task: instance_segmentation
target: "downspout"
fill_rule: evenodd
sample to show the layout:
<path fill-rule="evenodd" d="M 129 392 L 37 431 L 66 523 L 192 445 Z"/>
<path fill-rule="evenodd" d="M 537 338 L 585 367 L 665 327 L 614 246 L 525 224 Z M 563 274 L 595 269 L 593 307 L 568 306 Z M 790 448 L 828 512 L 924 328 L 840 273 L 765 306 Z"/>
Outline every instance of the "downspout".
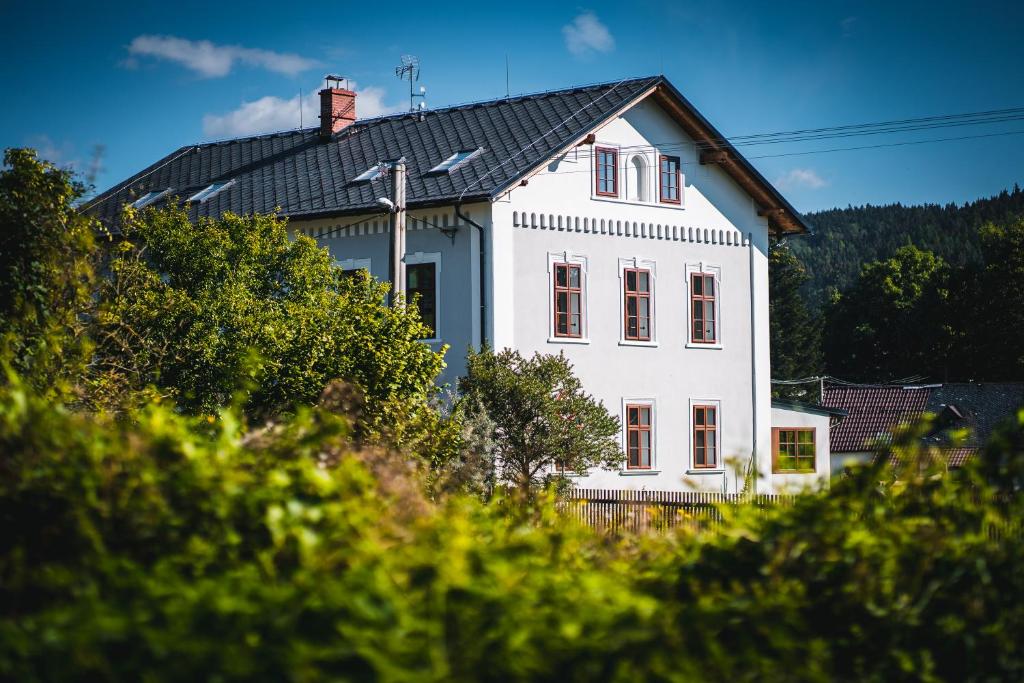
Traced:
<path fill-rule="evenodd" d="M 750 288 L 751 353 L 752 367 L 752 453 L 753 493 L 757 495 L 760 474 L 758 459 L 759 454 L 758 441 L 758 366 L 756 313 L 757 309 L 756 300 L 755 261 L 754 256 L 753 233 L 748 233 L 749 278 Z"/>
<path fill-rule="evenodd" d="M 485 286 L 486 276 L 485 272 L 486 258 L 486 244 L 484 227 L 474 221 L 467 215 L 462 212 L 462 204 L 460 200 L 454 204 L 455 215 L 460 219 L 475 227 L 479 232 L 478 266 L 479 276 L 479 285 L 480 313 L 479 332 L 481 345 L 481 349 L 487 345 L 486 332 L 486 311 Z"/>

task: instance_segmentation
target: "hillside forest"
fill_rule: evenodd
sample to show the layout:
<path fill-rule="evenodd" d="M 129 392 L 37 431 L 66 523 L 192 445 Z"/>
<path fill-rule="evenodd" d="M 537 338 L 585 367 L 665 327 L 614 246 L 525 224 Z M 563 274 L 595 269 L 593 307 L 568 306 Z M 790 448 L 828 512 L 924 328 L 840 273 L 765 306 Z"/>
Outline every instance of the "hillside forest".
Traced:
<path fill-rule="evenodd" d="M 772 357 L 773 380 L 789 380 L 823 374 L 859 382 L 884 382 L 910 378 L 923 381 L 1024 381 L 1024 193 L 1017 184 L 1009 191 L 965 204 L 860 206 L 807 214 L 814 233 L 776 242 L 771 255 Z"/>

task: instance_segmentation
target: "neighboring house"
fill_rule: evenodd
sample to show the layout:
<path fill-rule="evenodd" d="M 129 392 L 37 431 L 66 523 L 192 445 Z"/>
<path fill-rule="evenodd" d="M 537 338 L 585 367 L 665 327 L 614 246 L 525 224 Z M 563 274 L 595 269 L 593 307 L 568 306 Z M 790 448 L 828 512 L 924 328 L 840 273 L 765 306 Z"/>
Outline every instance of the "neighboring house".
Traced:
<path fill-rule="evenodd" d="M 868 462 L 874 458 L 874 445 L 889 443 L 894 429 L 903 424 L 911 423 L 927 413 L 935 415 L 934 427 L 922 442 L 937 447 L 949 468 L 957 468 L 972 458 L 986 441 L 994 428 L 1024 406 L 1024 383 L 947 383 L 915 386 L 866 386 L 825 384 L 822 403 L 831 408 L 845 410 L 848 416 L 831 430 L 831 470 L 834 475 L 853 462 Z M 964 429 L 970 433 L 962 443 L 957 437 Z"/>
<path fill-rule="evenodd" d="M 321 127 L 181 148 L 102 196 L 93 210 L 115 228 L 120 206 L 192 198 L 192 217 L 280 210 L 294 232 L 316 237 L 346 270 L 364 268 L 378 278 L 388 278 L 388 218 L 378 199 L 388 195 L 387 163 L 403 158 L 406 164 L 408 223 L 405 258 L 409 294 L 419 296 L 421 313 L 435 333 L 425 343 L 451 346 L 442 382 L 454 382 L 463 371 L 465 350 L 485 343 L 522 352 L 566 353 L 587 389 L 622 419 L 623 468 L 616 472 L 595 471 L 579 482 L 588 487 L 737 491 L 754 456 L 760 472 L 759 491 L 820 482 L 828 470 L 827 414 L 770 402 L 767 253 L 770 237 L 807 232 L 803 218 L 664 77 L 649 77 L 364 120 L 356 119 L 356 94 L 340 87 L 322 90 Z M 774 440 L 801 457 L 773 453 L 773 427 L 790 428 Z"/>

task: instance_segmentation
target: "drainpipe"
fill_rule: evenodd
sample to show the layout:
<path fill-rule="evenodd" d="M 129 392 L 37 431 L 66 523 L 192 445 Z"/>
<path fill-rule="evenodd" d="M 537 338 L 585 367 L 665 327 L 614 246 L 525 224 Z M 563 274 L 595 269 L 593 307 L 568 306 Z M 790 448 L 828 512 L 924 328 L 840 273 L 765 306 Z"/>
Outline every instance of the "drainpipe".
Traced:
<path fill-rule="evenodd" d="M 480 328 L 479 333 L 481 344 L 481 348 L 487 344 L 486 333 L 486 302 L 485 295 L 486 291 L 485 286 L 486 276 L 485 272 L 486 250 L 485 232 L 483 226 L 475 222 L 467 215 L 462 212 L 462 202 L 457 202 L 454 206 L 456 216 L 476 228 L 479 232 L 479 247 L 478 254 L 479 262 L 478 266 L 479 276 L 479 306 Z"/>
<path fill-rule="evenodd" d="M 753 492 L 757 495 L 760 475 L 758 459 L 759 455 L 758 440 L 758 374 L 757 319 L 755 267 L 755 261 L 753 239 L 753 233 L 748 233 L 749 278 L 750 290 L 751 353 L 752 365 L 752 437 Z"/>

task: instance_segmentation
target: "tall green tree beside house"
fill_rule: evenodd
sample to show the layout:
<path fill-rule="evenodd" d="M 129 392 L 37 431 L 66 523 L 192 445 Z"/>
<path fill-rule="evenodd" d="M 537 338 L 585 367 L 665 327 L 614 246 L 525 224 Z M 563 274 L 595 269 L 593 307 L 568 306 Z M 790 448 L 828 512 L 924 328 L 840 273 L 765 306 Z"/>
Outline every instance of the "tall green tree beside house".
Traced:
<path fill-rule="evenodd" d="M 5 360 L 38 390 L 60 393 L 70 390 L 84 369 L 90 346 L 85 333 L 95 278 L 97 222 L 76 210 L 75 203 L 85 188 L 74 180 L 70 172 L 38 159 L 31 149 L 7 149 L 0 175 L 0 342 Z"/>
<path fill-rule="evenodd" d="M 495 433 L 497 476 L 526 495 L 534 487 L 557 475 L 557 470 L 583 474 L 590 468 L 601 467 L 612 468 L 621 464 L 624 455 L 617 438 L 621 427 L 618 418 L 610 414 L 602 403 L 584 391 L 565 355 L 538 354 L 526 359 L 515 351 L 507 349 L 496 354 L 489 349 L 478 352 L 470 352 L 467 363 L 467 375 L 460 380 L 459 387 L 470 414 L 477 410 L 486 411 Z"/>
<path fill-rule="evenodd" d="M 795 379 L 819 374 L 822 369 L 820 323 L 811 312 L 801 290 L 808 278 L 805 268 L 794 255 L 786 243 L 775 243 L 769 253 L 769 309 L 772 376 L 777 379 Z M 792 391 L 776 387 L 783 394 Z"/>
<path fill-rule="evenodd" d="M 428 437 L 439 416 L 430 403 L 436 392 L 434 381 L 443 366 L 443 355 L 419 341 L 430 334 L 413 307 L 385 306 L 386 286 L 367 277 L 346 278 L 326 251 L 305 235 L 289 239 L 284 221 L 270 215 L 236 216 L 190 221 L 185 209 L 172 206 L 163 210 L 125 211 L 122 241 L 100 288 L 96 327 L 96 394 L 108 404 L 117 402 L 117 392 L 124 387 L 172 399 L 180 409 L 193 414 L 212 414 L 228 403 L 240 403 L 250 416 L 264 417 L 317 403 L 328 382 L 341 379 L 355 390 L 348 408 L 358 413 L 357 436 L 387 436 L 389 445 L 416 449 L 411 442 Z"/>
<path fill-rule="evenodd" d="M 949 267 L 940 257 L 910 245 L 898 249 L 893 257 L 865 265 L 857 282 L 846 292 L 835 296 L 825 314 L 824 350 L 828 373 L 855 381 L 887 381 L 918 373 L 945 380 L 949 373 L 948 361 L 955 333 L 950 324 Z"/>

